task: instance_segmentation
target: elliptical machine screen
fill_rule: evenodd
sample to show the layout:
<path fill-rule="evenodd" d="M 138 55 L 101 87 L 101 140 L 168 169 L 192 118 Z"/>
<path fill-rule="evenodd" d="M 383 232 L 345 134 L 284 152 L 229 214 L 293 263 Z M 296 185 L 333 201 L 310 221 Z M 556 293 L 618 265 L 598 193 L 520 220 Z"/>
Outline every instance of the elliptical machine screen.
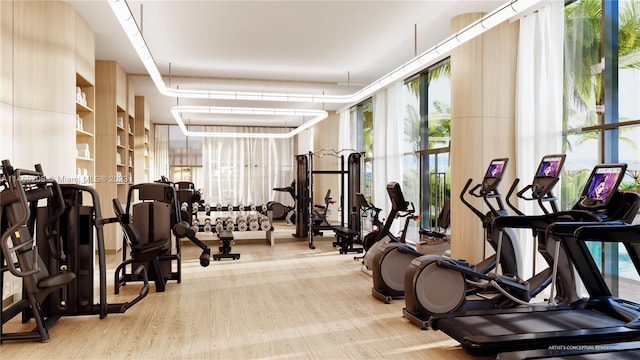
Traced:
<path fill-rule="evenodd" d="M 565 154 L 555 155 L 546 156 L 542 159 L 537 172 L 536 177 L 557 177 L 560 169 L 561 169 L 565 159 Z"/>
<path fill-rule="evenodd" d="M 560 171 L 563 167 L 566 155 L 562 154 L 558 154 L 556 155 L 548 155 L 542 158 L 532 184 L 532 192 L 534 197 L 547 193 L 557 182 L 559 178 Z"/>
<path fill-rule="evenodd" d="M 509 160 L 506 158 L 492 160 L 483 180 L 482 185 L 482 192 L 489 192 L 494 191 L 500 182 L 506 166 L 508 161 Z"/>
<path fill-rule="evenodd" d="M 599 207 L 607 205 L 621 182 L 627 166 L 626 164 L 607 164 L 605 165 L 599 165 L 594 168 L 589 178 L 581 196 L 580 204 L 584 207 L 591 208 Z"/>

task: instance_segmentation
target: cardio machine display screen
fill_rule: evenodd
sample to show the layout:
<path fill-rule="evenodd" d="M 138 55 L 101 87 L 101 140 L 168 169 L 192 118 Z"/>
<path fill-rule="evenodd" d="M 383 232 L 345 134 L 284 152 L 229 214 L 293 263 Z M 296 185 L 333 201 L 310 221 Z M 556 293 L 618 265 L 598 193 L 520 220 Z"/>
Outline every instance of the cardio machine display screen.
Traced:
<path fill-rule="evenodd" d="M 500 178 L 504 169 L 506 161 L 507 160 L 493 160 L 490 165 L 485 176 L 485 177 L 490 178 Z"/>
<path fill-rule="evenodd" d="M 562 166 L 564 161 L 564 155 L 554 155 L 552 156 L 548 156 L 543 158 L 539 166 L 538 170 L 536 174 L 537 177 L 557 177 Z"/>
<path fill-rule="evenodd" d="M 626 168 L 626 164 L 614 164 L 610 165 L 599 165 L 594 168 L 583 190 L 581 205 L 588 207 L 594 207 L 606 205 L 616 191 L 624 175 Z"/>
<path fill-rule="evenodd" d="M 506 166 L 508 159 L 506 158 L 502 158 L 500 159 L 495 159 L 491 161 L 481 185 L 481 192 L 490 192 L 495 190 L 500 182 Z"/>
<path fill-rule="evenodd" d="M 587 194 L 588 198 L 601 201 L 607 199 L 617 187 L 621 173 L 621 168 L 598 168 L 592 177 Z"/>

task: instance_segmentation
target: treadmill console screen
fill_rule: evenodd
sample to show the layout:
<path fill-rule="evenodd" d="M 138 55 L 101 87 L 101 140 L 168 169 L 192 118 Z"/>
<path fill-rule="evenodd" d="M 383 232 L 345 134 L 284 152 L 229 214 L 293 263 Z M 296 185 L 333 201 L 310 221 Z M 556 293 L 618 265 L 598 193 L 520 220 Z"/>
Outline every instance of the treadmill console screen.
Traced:
<path fill-rule="evenodd" d="M 615 193 L 626 171 L 626 164 L 609 164 L 605 165 L 599 165 L 594 168 L 583 190 L 583 194 L 581 196 L 580 204 L 585 207 L 591 208 L 604 206 L 608 203 Z"/>
<path fill-rule="evenodd" d="M 508 159 L 503 158 L 501 159 L 496 159 L 492 160 L 486 173 L 482 183 L 482 192 L 489 192 L 495 190 L 502 178 Z"/>
<path fill-rule="evenodd" d="M 543 157 L 536 172 L 532 185 L 533 196 L 536 197 L 542 196 L 549 192 L 558 181 L 560 172 L 564 164 L 566 155 L 562 154 L 555 155 L 548 155 Z"/>

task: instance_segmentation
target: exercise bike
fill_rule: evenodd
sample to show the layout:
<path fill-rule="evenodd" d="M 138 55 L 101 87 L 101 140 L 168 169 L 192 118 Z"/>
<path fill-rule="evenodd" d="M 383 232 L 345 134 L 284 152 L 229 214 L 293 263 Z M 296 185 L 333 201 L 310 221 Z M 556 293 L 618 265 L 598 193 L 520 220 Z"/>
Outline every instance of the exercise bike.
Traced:
<path fill-rule="evenodd" d="M 363 215 L 370 211 L 371 211 L 372 215 L 372 231 L 363 237 L 362 243 L 364 251 L 368 251 L 375 242 L 378 236 L 384 225 L 384 223 L 380 220 L 379 215 L 382 210 L 379 208 L 368 202 L 362 193 L 356 193 L 356 197 L 359 206 Z"/>
<path fill-rule="evenodd" d="M 294 206 L 288 206 L 281 203 L 274 201 L 267 202 L 267 206 L 272 208 L 273 212 L 273 220 L 286 220 L 287 225 L 295 225 L 296 219 L 296 210 L 295 206 L 296 198 L 295 188 L 296 184 L 296 180 L 294 178 L 290 186 L 284 187 L 279 187 L 273 188 L 274 191 L 283 192 L 289 193 L 294 201 Z"/>
<path fill-rule="evenodd" d="M 375 208 L 374 222 L 378 222 L 377 226 L 379 229 L 382 224 L 382 228 L 375 234 L 375 238 L 364 254 L 362 271 L 373 277 L 374 262 L 374 258 L 380 247 L 387 243 L 399 243 L 404 244 L 409 223 L 412 220 L 416 221 L 420 217 L 415 215 L 415 209 L 413 204 L 405 201 L 399 184 L 391 181 L 387 186 L 387 191 L 392 203 L 392 207 L 387 220 L 383 223 L 375 219 L 381 209 Z M 396 218 L 405 218 L 404 226 L 398 236 L 391 233 L 390 229 L 393 223 Z M 372 237 L 365 240 L 371 243 Z"/>
<path fill-rule="evenodd" d="M 330 211 L 330 205 L 336 203 L 331 196 L 331 188 L 326 193 L 324 200 L 324 204 L 314 204 L 313 207 L 312 217 L 313 215 L 312 224 L 312 228 L 314 236 L 322 236 L 323 234 L 322 230 L 332 230 L 333 226 L 329 222 L 327 218 Z"/>

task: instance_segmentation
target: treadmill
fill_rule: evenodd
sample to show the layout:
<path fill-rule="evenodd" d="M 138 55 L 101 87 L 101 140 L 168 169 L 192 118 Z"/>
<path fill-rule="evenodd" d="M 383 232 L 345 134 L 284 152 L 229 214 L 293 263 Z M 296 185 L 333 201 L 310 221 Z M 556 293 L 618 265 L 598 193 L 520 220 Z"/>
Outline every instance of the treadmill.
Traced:
<path fill-rule="evenodd" d="M 626 342 L 594 344 L 579 346 L 557 346 L 544 349 L 517 351 L 498 354 L 497 359 L 504 360 L 527 359 L 582 359 L 586 360 L 607 359 L 637 359 L 640 352 L 640 341 L 624 341 Z M 593 226 L 578 228 L 574 234 L 576 245 L 584 246 L 583 241 L 622 242 L 626 248 L 635 267 L 640 272 L 640 259 L 638 255 L 640 251 L 640 225 L 606 225 L 604 226 Z M 630 252 L 630 248 L 636 249 Z"/>
<path fill-rule="evenodd" d="M 573 231 L 582 226 L 612 224 L 624 225 L 632 222 L 640 206 L 640 199 L 636 193 L 620 193 L 618 188 L 626 169 L 626 164 L 597 165 L 593 170 L 578 202 L 571 211 L 528 217 L 541 222 L 552 221 L 547 231 L 548 238 L 559 242 L 582 280 L 589 296 L 569 303 L 535 307 L 523 306 L 511 309 L 488 310 L 436 315 L 430 321 L 433 330 L 441 330 L 461 344 L 464 351 L 473 355 L 491 355 L 499 352 L 548 348 L 555 345 L 618 342 L 640 339 L 640 305 L 612 296 L 584 242 L 573 237 Z M 625 244 L 631 257 L 640 260 L 640 247 Z M 635 266 L 640 269 L 640 261 L 634 261 Z"/>

